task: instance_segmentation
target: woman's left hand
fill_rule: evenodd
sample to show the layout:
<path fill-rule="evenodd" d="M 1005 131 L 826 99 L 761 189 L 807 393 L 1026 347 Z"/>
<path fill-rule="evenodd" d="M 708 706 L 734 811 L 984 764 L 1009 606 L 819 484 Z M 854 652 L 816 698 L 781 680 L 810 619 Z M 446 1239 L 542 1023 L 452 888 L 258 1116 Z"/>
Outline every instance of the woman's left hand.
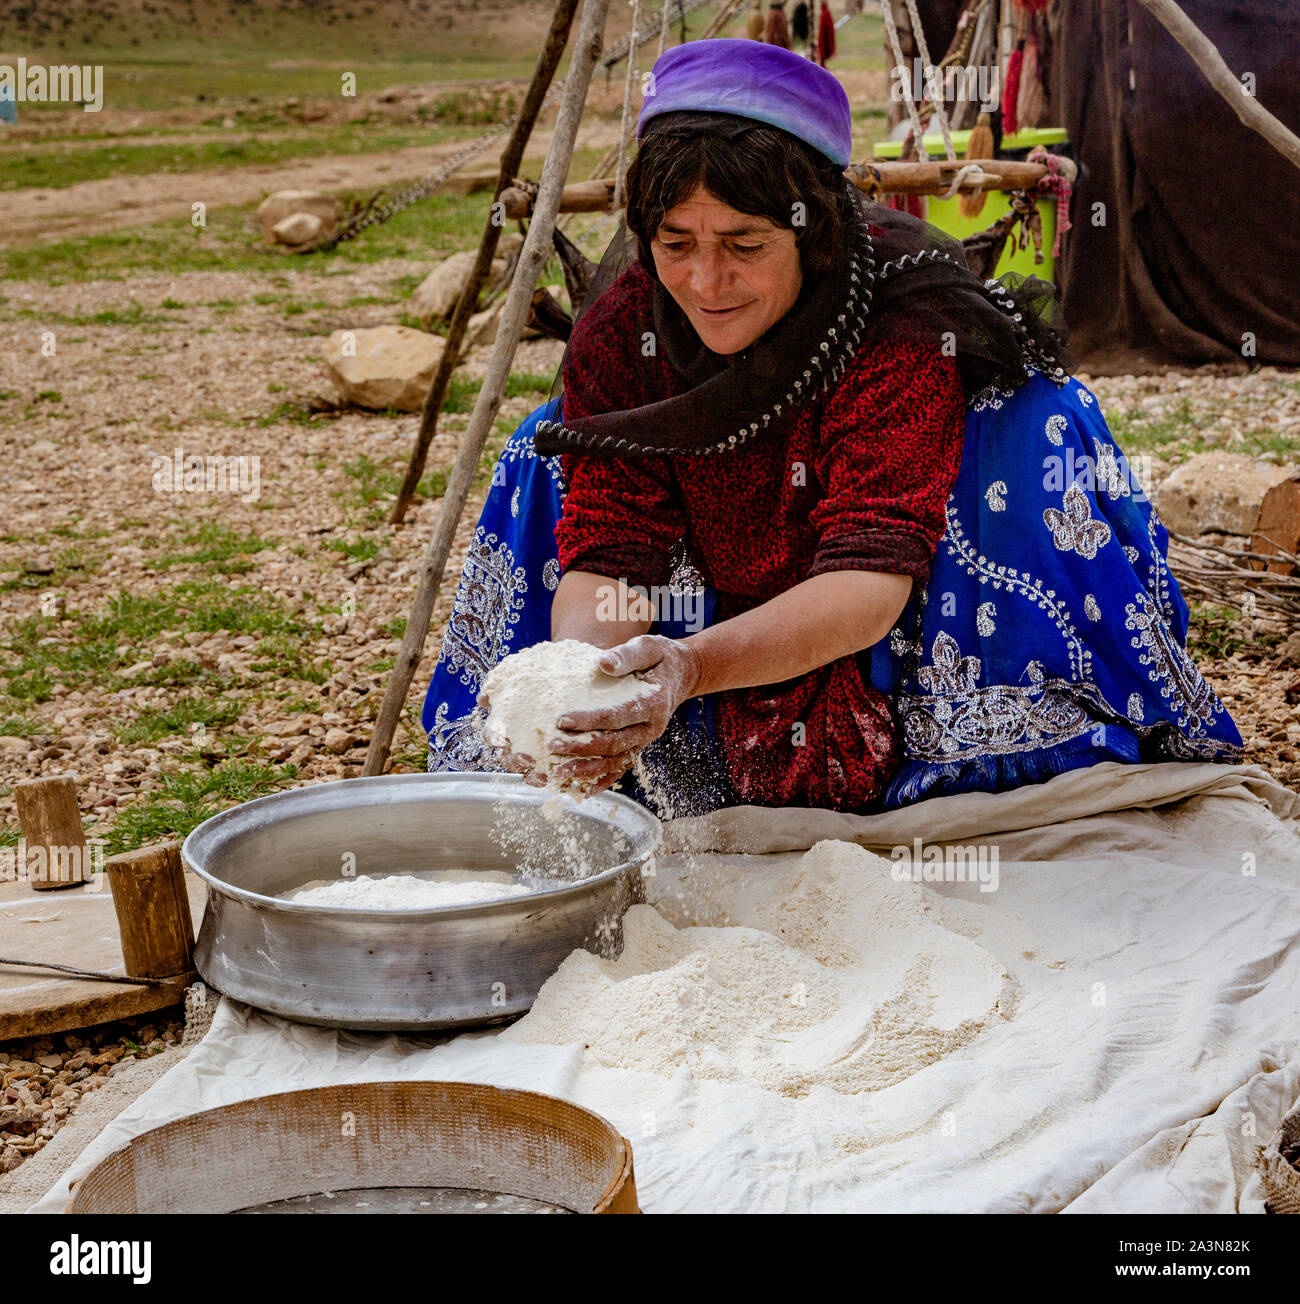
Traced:
<path fill-rule="evenodd" d="M 636 699 L 616 706 L 566 712 L 556 723 L 563 734 L 593 735 L 579 739 L 562 737 L 551 744 L 551 753 L 575 758 L 552 767 L 563 779 L 590 785 L 592 791 L 601 791 L 615 783 L 629 765 L 633 755 L 662 734 L 676 709 L 694 694 L 701 674 L 700 656 L 688 643 L 657 635 L 641 635 L 605 652 L 599 663 L 607 673 L 618 676 L 640 671 L 644 690 Z"/>

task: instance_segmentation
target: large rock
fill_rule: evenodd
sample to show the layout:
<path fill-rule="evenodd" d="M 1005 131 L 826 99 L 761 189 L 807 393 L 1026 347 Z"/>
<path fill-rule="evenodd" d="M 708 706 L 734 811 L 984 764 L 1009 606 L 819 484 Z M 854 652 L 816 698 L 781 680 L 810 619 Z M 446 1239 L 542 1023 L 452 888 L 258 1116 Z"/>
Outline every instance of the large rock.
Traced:
<path fill-rule="evenodd" d="M 303 242 L 281 239 L 275 229 L 288 219 L 300 214 L 319 219 L 320 225 L 316 238 L 322 239 L 333 233 L 339 219 L 339 205 L 335 197 L 319 192 L 300 190 L 287 190 L 272 193 L 263 200 L 257 210 L 265 241 L 272 244 L 295 244 Z"/>
<path fill-rule="evenodd" d="M 1263 498 L 1270 488 L 1296 474 L 1295 468 L 1264 463 L 1242 454 L 1211 451 L 1195 455 L 1165 479 L 1154 495 L 1155 508 L 1170 531 L 1191 536 L 1212 531 L 1248 537 L 1256 527 Z"/>
<path fill-rule="evenodd" d="M 332 332 L 326 347 L 325 362 L 331 379 L 346 402 L 374 410 L 420 411 L 444 346 L 444 341 L 438 337 L 402 325 Z"/>
<path fill-rule="evenodd" d="M 453 311 L 476 259 L 476 251 L 463 251 L 452 255 L 435 267 L 413 293 L 410 301 L 412 314 L 422 322 L 440 321 L 448 317 Z"/>
<path fill-rule="evenodd" d="M 320 240 L 324 232 L 324 223 L 320 217 L 312 213 L 298 212 L 284 219 L 273 227 L 272 233 L 278 242 L 292 246 L 311 244 Z"/>
<path fill-rule="evenodd" d="M 411 313 L 423 322 L 441 321 L 450 317 L 477 258 L 477 250 L 454 253 L 435 267 L 411 295 Z M 522 247 L 522 237 L 515 233 L 507 233 L 500 237 L 490 272 L 490 279 L 504 274 L 509 259 Z"/>

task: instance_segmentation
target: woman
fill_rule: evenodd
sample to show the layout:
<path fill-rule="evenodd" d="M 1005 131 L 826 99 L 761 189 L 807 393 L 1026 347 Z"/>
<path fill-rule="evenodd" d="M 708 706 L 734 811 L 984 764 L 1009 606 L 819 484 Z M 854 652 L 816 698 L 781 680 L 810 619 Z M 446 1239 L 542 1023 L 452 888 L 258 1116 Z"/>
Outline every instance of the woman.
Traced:
<path fill-rule="evenodd" d="M 1241 737 L 1183 649 L 1188 611 L 1163 560 L 1167 536 L 1109 435 L 1091 394 L 1067 376 L 1060 339 L 1042 317 L 1051 286 L 978 281 L 955 244 L 917 220 L 867 202 L 842 178 L 852 142 L 848 100 L 833 75 L 772 45 L 730 40 L 681 45 L 657 61 L 628 181 L 630 241 L 614 243 L 573 333 L 563 367 L 564 393 L 526 421 L 506 448 L 476 537 L 425 711 L 432 768 L 532 768 L 527 760 L 485 750 L 471 709 L 479 681 L 501 657 L 542 638 L 575 638 L 607 648 L 611 673 L 643 673 L 656 691 L 629 707 L 562 717 L 564 777 L 599 789 L 619 782 L 675 815 L 739 802 L 868 811 L 947 792 L 1004 789 L 1102 760 L 1236 759 Z M 622 779 L 636 754 L 645 760 L 648 793 Z M 632 589 L 655 595 L 655 608 L 637 605 Z"/>

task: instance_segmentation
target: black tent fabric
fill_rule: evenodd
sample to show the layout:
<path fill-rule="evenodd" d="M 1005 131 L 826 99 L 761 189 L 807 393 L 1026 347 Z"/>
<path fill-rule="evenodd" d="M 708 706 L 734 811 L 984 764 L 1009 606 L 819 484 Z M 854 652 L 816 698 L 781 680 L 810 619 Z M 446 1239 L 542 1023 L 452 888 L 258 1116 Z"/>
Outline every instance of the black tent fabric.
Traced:
<path fill-rule="evenodd" d="M 1300 366 L 1300 171 L 1240 120 L 1171 35 L 1137 0 L 1065 0 L 1059 4 L 1053 80 L 1057 118 L 1066 129 L 1082 173 L 1071 204 L 1073 223 L 1056 271 L 1072 347 L 1089 370 L 1131 370 L 1145 364 L 1227 362 Z M 1234 74 L 1251 76 L 1258 101 L 1293 131 L 1300 132 L 1300 8 L 1296 0 L 1179 0 L 1181 9 L 1215 45 Z"/>

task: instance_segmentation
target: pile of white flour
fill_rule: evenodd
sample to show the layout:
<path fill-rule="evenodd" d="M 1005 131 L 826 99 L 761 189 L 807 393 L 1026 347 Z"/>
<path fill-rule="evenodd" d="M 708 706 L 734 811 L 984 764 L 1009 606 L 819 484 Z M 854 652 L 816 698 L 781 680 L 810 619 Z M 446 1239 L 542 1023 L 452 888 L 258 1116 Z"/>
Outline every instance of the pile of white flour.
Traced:
<path fill-rule="evenodd" d="M 747 910 L 746 926 L 675 926 L 652 906 L 634 906 L 624 918 L 625 946 L 619 960 L 602 960 L 583 950 L 572 953 L 544 987 L 529 1014 L 500 1035 L 507 1040 L 563 1045 L 579 1043 L 589 1063 L 670 1077 L 683 1067 L 699 1078 L 750 1082 L 785 1095 L 803 1095 L 820 1086 L 849 1094 L 884 1089 L 971 1042 L 997 1019 L 1012 1017 L 1015 986 L 1003 966 L 978 943 L 946 926 L 942 899 L 922 884 L 892 879 L 890 862 L 853 844 L 825 840 L 803 855 L 791 880 Z"/>
<path fill-rule="evenodd" d="M 508 874 L 493 871 L 447 870 L 435 872 L 437 877 L 420 873 L 400 873 L 374 876 L 366 875 L 313 882 L 281 894 L 282 899 L 300 903 L 370 909 L 416 910 L 442 906 L 486 902 L 525 894 L 534 889 L 515 883 Z"/>
<path fill-rule="evenodd" d="M 482 731 L 489 744 L 533 757 L 537 773 L 549 776 L 552 764 L 551 743 L 560 735 L 555 722 L 568 711 L 616 706 L 634 700 L 649 688 L 637 674 L 611 676 L 596 664 L 605 650 L 576 640 L 539 643 L 503 659 L 486 677 L 481 688 L 490 700 L 490 712 Z M 570 758 L 556 757 L 557 763 Z"/>

